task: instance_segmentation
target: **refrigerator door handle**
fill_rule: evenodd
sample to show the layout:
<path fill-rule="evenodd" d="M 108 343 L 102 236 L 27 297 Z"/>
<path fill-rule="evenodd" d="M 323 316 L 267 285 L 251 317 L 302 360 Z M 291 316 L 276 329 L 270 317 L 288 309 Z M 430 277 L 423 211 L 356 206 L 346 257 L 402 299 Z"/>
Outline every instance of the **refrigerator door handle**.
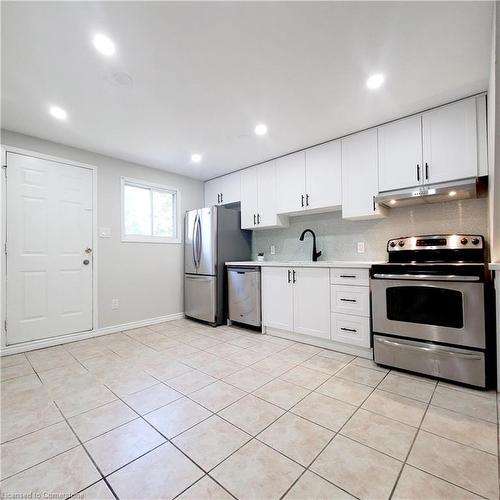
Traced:
<path fill-rule="evenodd" d="M 193 261 L 196 269 L 198 266 L 197 258 L 196 256 L 197 236 L 197 226 L 199 215 L 200 214 L 196 214 L 195 219 L 193 226 L 192 243 L 192 251 Z"/>
<path fill-rule="evenodd" d="M 202 235 L 201 218 L 202 217 L 198 216 L 197 223 L 197 236 L 196 240 L 197 252 L 197 267 L 199 267 L 201 261 L 202 245 Z"/>

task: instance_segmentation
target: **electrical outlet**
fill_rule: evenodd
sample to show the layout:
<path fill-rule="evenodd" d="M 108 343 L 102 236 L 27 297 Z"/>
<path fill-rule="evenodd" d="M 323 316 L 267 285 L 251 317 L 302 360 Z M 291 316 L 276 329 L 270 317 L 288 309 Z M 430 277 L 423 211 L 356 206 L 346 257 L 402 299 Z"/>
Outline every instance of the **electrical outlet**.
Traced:
<path fill-rule="evenodd" d="M 271 245 L 270 248 L 270 253 L 271 255 L 275 255 L 276 254 L 276 250 L 275 245 Z"/>
<path fill-rule="evenodd" d="M 116 310 L 119 309 L 119 299 L 115 298 L 111 300 L 111 308 L 112 310 Z"/>
<path fill-rule="evenodd" d="M 365 253 L 365 243 L 364 241 L 360 241 L 358 242 L 357 243 L 357 252 L 360 253 Z"/>

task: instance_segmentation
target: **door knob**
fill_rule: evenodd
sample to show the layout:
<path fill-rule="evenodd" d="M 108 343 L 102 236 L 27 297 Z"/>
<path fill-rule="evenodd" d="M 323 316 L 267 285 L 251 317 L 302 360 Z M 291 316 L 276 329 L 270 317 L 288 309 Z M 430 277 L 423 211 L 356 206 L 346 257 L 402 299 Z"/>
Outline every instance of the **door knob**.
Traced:
<path fill-rule="evenodd" d="M 90 254 L 92 252 L 92 248 L 88 247 L 85 249 L 85 253 L 88 254 Z"/>
<path fill-rule="evenodd" d="M 84 261 L 83 259 L 83 264 L 85 265 L 89 265 L 90 261 L 91 260 L 86 259 Z"/>

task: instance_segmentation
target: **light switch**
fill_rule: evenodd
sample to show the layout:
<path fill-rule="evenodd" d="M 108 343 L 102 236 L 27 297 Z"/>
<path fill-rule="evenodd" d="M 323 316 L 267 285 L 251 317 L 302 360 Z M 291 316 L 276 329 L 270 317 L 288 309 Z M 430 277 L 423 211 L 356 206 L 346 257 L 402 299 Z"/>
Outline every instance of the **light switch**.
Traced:
<path fill-rule="evenodd" d="M 100 227 L 99 230 L 99 236 L 102 238 L 110 238 L 111 236 L 111 228 L 104 227 Z"/>
<path fill-rule="evenodd" d="M 364 241 L 360 241 L 358 242 L 357 243 L 357 252 L 360 253 L 365 253 L 365 243 Z"/>
<path fill-rule="evenodd" d="M 275 245 L 271 245 L 270 248 L 270 253 L 271 255 L 275 255 L 276 253 Z"/>

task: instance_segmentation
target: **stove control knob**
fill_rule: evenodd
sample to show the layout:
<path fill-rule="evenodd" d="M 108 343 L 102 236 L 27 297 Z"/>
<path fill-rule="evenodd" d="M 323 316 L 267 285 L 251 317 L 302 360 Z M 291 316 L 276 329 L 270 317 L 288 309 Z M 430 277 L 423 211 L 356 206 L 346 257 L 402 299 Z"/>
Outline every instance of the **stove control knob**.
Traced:
<path fill-rule="evenodd" d="M 468 239 L 466 238 L 462 238 L 461 240 L 461 244 L 466 245 L 468 243 Z"/>
<path fill-rule="evenodd" d="M 390 243 L 390 247 L 394 248 L 396 246 L 396 242 L 395 241 L 391 241 Z"/>
<path fill-rule="evenodd" d="M 398 244 L 399 244 L 400 247 L 403 247 L 405 244 L 406 243 L 402 240 L 400 240 Z"/>
<path fill-rule="evenodd" d="M 480 239 L 478 238 L 473 238 L 471 241 L 473 245 L 476 245 L 480 243 Z"/>

